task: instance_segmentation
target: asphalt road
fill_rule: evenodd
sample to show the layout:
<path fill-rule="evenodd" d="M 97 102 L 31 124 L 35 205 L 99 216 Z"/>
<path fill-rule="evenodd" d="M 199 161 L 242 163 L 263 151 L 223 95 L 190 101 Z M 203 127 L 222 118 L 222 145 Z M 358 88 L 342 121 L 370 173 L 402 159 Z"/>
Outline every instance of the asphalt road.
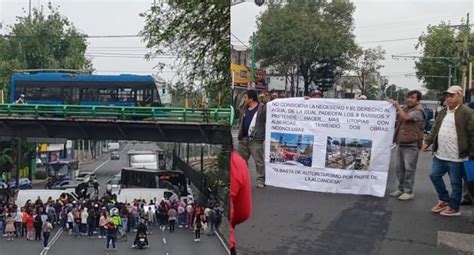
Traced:
<path fill-rule="evenodd" d="M 440 255 L 460 254 L 448 248 L 438 246 L 438 231 L 472 233 L 472 214 L 471 207 L 464 207 L 462 217 L 444 217 L 431 213 L 430 209 L 438 200 L 428 176 L 431 166 L 431 154 L 424 153 L 419 156 L 419 166 L 416 174 L 415 193 L 415 200 L 403 202 L 387 196 L 396 186 L 396 177 L 393 168 L 390 171 L 385 198 L 300 191 L 266 186 L 263 190 L 255 188 L 255 166 L 253 161 L 250 162 L 252 181 L 253 211 L 250 219 L 236 228 L 236 245 L 239 255 L 284 255 L 288 254 L 361 255 L 401 255 L 421 254 Z M 394 158 L 392 154 L 392 166 Z"/>
<path fill-rule="evenodd" d="M 118 255 L 123 254 L 137 254 L 190 255 L 211 255 L 223 255 L 227 253 L 217 236 L 209 237 L 203 234 L 201 236 L 201 242 L 194 242 L 194 232 L 189 229 L 178 229 L 173 233 L 171 233 L 154 228 L 152 233 L 149 237 L 151 247 L 147 249 L 141 250 L 132 249 L 131 246 L 136 233 L 130 233 L 128 237 L 128 242 L 119 241 L 117 244 L 117 250 L 111 251 L 105 251 L 106 241 L 103 239 L 83 237 L 77 239 L 65 232 L 54 230 L 55 232 L 51 234 L 51 240 L 53 243 L 48 251 L 43 251 L 41 241 L 28 241 L 25 239 L 10 241 L 6 241 L 4 237 L 0 237 L 0 255 L 28 255 L 33 254 L 48 255 L 77 255 L 114 254 Z M 97 161 L 82 165 L 80 169 L 85 172 L 91 171 L 95 171 L 100 184 L 100 193 L 105 192 L 105 183 L 108 178 L 120 172 L 121 168 L 125 166 L 126 162 L 126 155 L 128 150 L 152 150 L 157 149 L 156 143 L 142 144 L 137 143 L 136 146 L 130 143 L 121 150 L 120 160 L 109 160 L 108 156 Z M 35 188 L 42 188 L 45 184 L 37 184 Z"/>

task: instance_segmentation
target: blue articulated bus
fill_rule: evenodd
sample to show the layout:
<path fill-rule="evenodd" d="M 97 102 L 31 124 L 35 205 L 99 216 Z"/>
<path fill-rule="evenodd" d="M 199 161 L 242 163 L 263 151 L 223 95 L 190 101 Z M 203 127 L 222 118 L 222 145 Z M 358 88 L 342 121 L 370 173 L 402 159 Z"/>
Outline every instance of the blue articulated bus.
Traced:
<path fill-rule="evenodd" d="M 10 86 L 10 102 L 15 102 L 23 93 L 26 103 L 31 104 L 78 105 L 130 106 L 161 106 L 160 96 L 158 90 L 157 83 L 153 77 L 148 75 L 131 75 L 127 74 L 115 75 L 100 75 L 71 73 L 49 72 L 44 73 L 17 73 L 12 76 Z"/>

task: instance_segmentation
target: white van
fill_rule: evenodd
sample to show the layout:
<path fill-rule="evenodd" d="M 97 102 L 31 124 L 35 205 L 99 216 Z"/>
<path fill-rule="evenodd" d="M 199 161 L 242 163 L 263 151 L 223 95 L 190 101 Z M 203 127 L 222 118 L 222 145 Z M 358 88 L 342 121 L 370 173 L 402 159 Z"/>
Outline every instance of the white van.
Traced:
<path fill-rule="evenodd" d="M 49 196 L 50 197 L 55 200 L 59 198 L 60 198 L 61 195 L 65 193 L 74 200 L 78 200 L 78 198 L 76 194 L 70 190 L 63 190 L 43 189 L 31 189 L 27 190 L 19 190 L 18 194 L 16 198 L 15 202 L 18 206 L 23 207 L 28 200 L 30 200 L 34 203 L 37 199 L 39 196 L 44 203 L 48 200 Z"/>
<path fill-rule="evenodd" d="M 174 200 L 179 201 L 179 196 L 175 193 L 167 189 L 145 188 L 125 188 L 120 190 L 117 194 L 117 201 L 125 203 L 132 203 L 136 199 L 140 199 L 140 200 L 144 199 L 147 203 L 151 200 L 157 199 L 158 202 L 163 199 L 170 200 Z"/>

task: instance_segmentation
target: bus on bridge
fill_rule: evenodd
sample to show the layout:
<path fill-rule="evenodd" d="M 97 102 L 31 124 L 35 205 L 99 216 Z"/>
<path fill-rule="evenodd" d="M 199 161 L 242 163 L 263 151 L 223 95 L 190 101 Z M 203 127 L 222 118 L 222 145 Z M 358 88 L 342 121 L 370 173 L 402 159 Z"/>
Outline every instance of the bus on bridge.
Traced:
<path fill-rule="evenodd" d="M 16 99 L 23 95 L 27 104 L 33 104 L 74 105 L 94 105 L 117 106 L 161 106 L 161 102 L 158 88 L 159 86 L 158 82 L 151 75 L 132 75 L 128 74 L 112 75 L 102 75 L 75 73 L 46 72 L 29 72 L 25 73 L 17 73 L 12 75 L 10 83 L 10 92 L 9 99 L 12 104 Z"/>

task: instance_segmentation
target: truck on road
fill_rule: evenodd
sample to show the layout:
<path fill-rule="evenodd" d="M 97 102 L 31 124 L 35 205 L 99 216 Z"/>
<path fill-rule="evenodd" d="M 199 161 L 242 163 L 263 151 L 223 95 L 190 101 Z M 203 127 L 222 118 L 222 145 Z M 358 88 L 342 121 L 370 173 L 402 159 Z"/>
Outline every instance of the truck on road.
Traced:
<path fill-rule="evenodd" d="M 164 170 L 166 166 L 164 165 L 166 164 L 164 152 L 163 150 L 151 151 L 138 151 L 132 150 L 127 153 L 127 166 L 131 168 L 151 169 L 158 170 Z"/>

